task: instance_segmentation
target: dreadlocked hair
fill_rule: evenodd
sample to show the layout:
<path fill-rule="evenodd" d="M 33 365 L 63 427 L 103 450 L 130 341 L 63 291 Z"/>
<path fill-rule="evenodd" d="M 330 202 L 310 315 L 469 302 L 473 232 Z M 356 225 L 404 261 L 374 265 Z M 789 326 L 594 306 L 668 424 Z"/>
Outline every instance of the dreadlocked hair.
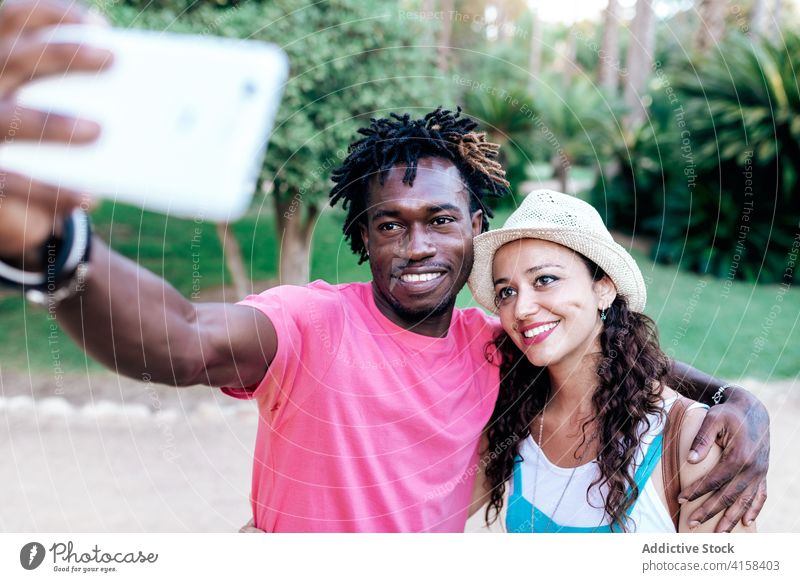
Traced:
<path fill-rule="evenodd" d="M 597 384 L 591 400 L 595 417 L 584 422 L 582 447 L 587 441 L 587 428 L 594 419 L 597 429 L 599 476 L 591 485 L 608 487 L 603 508 L 614 530 L 628 531 L 630 526 L 628 512 L 640 494 L 631 470 L 644 433 L 651 428 L 648 418 L 653 415 L 663 418 L 660 387 L 672 383 L 669 360 L 659 346 L 655 323 L 648 316 L 630 310 L 626 300 L 618 295 L 608 310 L 600 338 L 601 355 L 597 363 Z M 513 474 L 515 459 L 522 441 L 530 435 L 530 423 L 543 410 L 552 390 L 546 368 L 535 367 L 503 331 L 486 347 L 487 358 L 499 364 L 501 377 L 499 396 L 487 430 L 488 450 L 494 452 L 484 469 L 491 495 L 484 517 L 487 524 L 493 523 L 502 510 L 507 483 Z M 605 273 L 587 258 L 582 257 L 595 281 L 601 280 Z"/>
<path fill-rule="evenodd" d="M 418 160 L 427 157 L 436 157 L 450 160 L 457 168 L 470 194 L 470 211 L 483 210 L 482 231 L 488 230 L 488 219 L 494 215 L 486 203 L 488 197 L 501 197 L 509 191 L 509 183 L 505 178 L 505 172 L 497 160 L 500 145 L 486 141 L 486 134 L 472 131 L 479 125 L 472 119 L 462 115 L 460 106 L 453 112 L 440 107 L 419 119 L 412 119 L 409 114 L 400 115 L 391 113 L 389 118 L 371 119 L 369 127 L 359 129 L 358 133 L 366 137 L 350 144 L 347 156 L 340 167 L 334 170 L 331 178 L 335 185 L 330 193 L 330 203 L 332 207 L 341 200 L 347 213 L 343 232 L 354 254 L 359 255 L 359 264 L 368 259 L 358 226 L 365 220 L 370 181 L 376 174 L 382 186 L 390 169 L 399 164 L 407 166 L 402 181 L 412 187 L 417 171 Z"/>

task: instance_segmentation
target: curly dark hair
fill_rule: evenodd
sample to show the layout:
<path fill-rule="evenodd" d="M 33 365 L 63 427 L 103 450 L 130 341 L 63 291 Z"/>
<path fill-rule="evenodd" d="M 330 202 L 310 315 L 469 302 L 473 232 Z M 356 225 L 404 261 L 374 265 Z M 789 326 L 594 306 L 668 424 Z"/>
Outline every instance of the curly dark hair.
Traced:
<path fill-rule="evenodd" d="M 487 197 L 501 197 L 508 192 L 509 185 L 502 167 L 497 161 L 499 145 L 487 142 L 485 133 L 476 133 L 477 122 L 461 114 L 461 107 L 454 112 L 440 107 L 419 119 L 412 119 L 410 115 L 391 113 L 389 118 L 371 119 L 368 127 L 359 129 L 358 133 L 366 137 L 350 144 L 348 154 L 342 165 L 333 171 L 331 179 L 335 184 L 330 193 L 330 203 L 333 207 L 341 199 L 347 213 L 343 232 L 353 252 L 359 256 L 359 264 L 368 259 L 358 225 L 364 221 L 370 181 L 377 173 L 380 184 L 384 184 L 387 173 L 394 166 L 402 164 L 407 167 L 402 181 L 411 187 L 416 176 L 418 159 L 429 157 L 437 157 L 449 160 L 456 166 L 470 194 L 470 211 L 483 210 L 482 231 L 487 230 L 493 213 L 486 203 Z"/>
<path fill-rule="evenodd" d="M 641 442 L 642 426 L 650 427 L 647 415 L 656 414 L 663 417 L 660 392 L 662 386 L 671 383 L 669 359 L 660 348 L 655 323 L 647 315 L 630 311 L 625 299 L 619 295 L 608 309 L 600 339 L 602 352 L 597 365 L 598 382 L 591 402 L 596 416 L 583 424 L 583 440 L 587 440 L 587 425 L 597 420 L 598 433 L 593 436 L 598 440 L 600 476 L 591 486 L 608 485 L 604 509 L 614 527 L 626 532 L 628 528 L 626 512 L 637 500 L 639 492 L 632 475 L 631 466 Z M 532 421 L 543 409 L 551 393 L 549 376 L 546 369 L 532 365 L 507 334 L 501 332 L 487 348 L 487 356 L 500 366 L 501 382 L 499 396 L 488 427 L 489 451 L 494 451 L 485 468 L 491 491 L 485 518 L 487 524 L 494 523 L 502 508 L 506 483 L 512 476 L 515 458 L 521 443 L 529 434 Z M 595 282 L 606 274 L 590 260 L 582 256 Z M 504 443 L 515 442 L 515 447 L 499 446 Z"/>

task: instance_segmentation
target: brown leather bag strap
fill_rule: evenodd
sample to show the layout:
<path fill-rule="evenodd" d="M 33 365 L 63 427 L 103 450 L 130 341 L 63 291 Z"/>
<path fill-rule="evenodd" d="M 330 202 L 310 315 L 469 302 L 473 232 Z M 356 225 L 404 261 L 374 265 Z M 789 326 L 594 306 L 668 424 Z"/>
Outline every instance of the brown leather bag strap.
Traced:
<path fill-rule="evenodd" d="M 681 460 L 680 455 L 680 434 L 684 416 L 692 401 L 680 395 L 677 400 L 672 406 L 668 415 L 665 428 L 663 432 L 662 470 L 664 487 L 669 512 L 677 532 L 679 524 L 680 506 L 677 500 L 681 490 L 680 475 Z"/>

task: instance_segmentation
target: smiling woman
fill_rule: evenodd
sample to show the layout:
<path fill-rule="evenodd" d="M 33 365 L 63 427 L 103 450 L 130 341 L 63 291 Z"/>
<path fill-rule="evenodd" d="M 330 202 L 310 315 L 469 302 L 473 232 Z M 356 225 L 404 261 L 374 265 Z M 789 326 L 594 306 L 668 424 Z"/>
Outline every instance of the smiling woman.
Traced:
<path fill-rule="evenodd" d="M 614 241 L 596 211 L 585 202 L 564 194 L 542 190 L 530 193 L 502 228 L 475 238 L 475 265 L 469 283 L 477 302 L 499 313 L 504 332 L 494 341 L 501 357 L 501 391 L 487 432 L 491 456 L 485 471 L 490 498 L 485 520 L 491 524 L 505 507 L 504 527 L 510 532 L 648 532 L 713 531 L 719 517 L 699 526 L 687 518 L 705 499 L 679 504 L 673 479 L 685 485 L 707 473 L 721 456 L 718 448 L 700 465 L 686 464 L 693 434 L 706 414 L 704 405 L 686 400 L 670 389 L 669 359 L 659 348 L 654 323 L 642 313 L 647 296 L 640 270 L 630 255 Z M 499 447 L 512 435 L 519 435 L 514 447 Z M 672 458 L 681 469 L 672 469 Z"/>
<path fill-rule="evenodd" d="M 602 320 L 597 315 L 598 306 L 601 312 L 610 306 L 616 294 L 615 288 L 608 276 L 592 281 L 593 270 L 587 269 L 586 259 L 579 254 L 559 244 L 537 239 L 521 239 L 502 246 L 496 254 L 493 267 L 498 308 L 503 326 L 512 329 L 511 339 L 536 367 L 550 366 L 551 374 L 562 368 L 569 374 L 586 355 L 585 350 L 600 351 L 596 341 L 602 329 Z M 535 264 L 528 264 L 534 256 Z"/>

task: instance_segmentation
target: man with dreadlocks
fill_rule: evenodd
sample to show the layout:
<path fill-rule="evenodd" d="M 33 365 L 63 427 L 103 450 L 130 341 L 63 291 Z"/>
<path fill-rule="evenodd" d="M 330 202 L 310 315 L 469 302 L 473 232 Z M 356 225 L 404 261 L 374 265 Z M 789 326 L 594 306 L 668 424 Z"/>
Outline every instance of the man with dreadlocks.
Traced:
<path fill-rule="evenodd" d="M 456 296 L 465 284 L 472 264 L 472 238 L 488 227 L 485 198 L 504 194 L 508 186 L 496 158 L 498 148 L 475 130 L 475 121 L 441 108 L 417 120 L 408 115 L 372 120 L 333 177 L 332 204 L 342 201 L 347 210 L 344 229 L 346 239 L 361 261 L 370 260 L 373 282 L 333 285 L 318 280 L 304 287 L 278 287 L 241 302 L 264 313 L 274 326 L 278 345 L 266 376 L 256 387 L 224 390 L 230 395 L 257 399 L 264 417 L 258 433 L 253 485 L 255 524 L 266 531 L 463 531 L 471 498 L 476 452 L 481 432 L 493 409 L 499 381 L 498 371 L 483 355 L 498 325 L 478 309 L 454 310 Z"/>
<path fill-rule="evenodd" d="M 502 195 L 509 187 L 496 160 L 497 150 L 461 113 L 438 110 L 417 120 L 406 115 L 372 121 L 334 176 L 333 203 L 341 200 L 348 211 L 344 232 L 353 250 L 372 267 L 373 282 L 333 285 L 318 281 L 303 287 L 280 286 L 233 305 L 191 303 L 166 282 L 88 236 L 88 220 L 73 208 L 80 198 L 74 193 L 59 199 L 19 176 L 8 177 L 0 212 L 0 256 L 14 274 L 14 265 L 43 269 L 41 249 L 55 223 L 74 235 L 56 245 L 68 261 L 59 267 L 58 288 L 46 297 L 60 324 L 94 358 L 126 376 L 179 386 L 199 384 L 222 386 L 229 395 L 257 400 L 260 413 L 251 496 L 256 527 L 269 531 L 463 531 L 475 479 L 479 438 L 496 402 L 499 370 L 488 363 L 484 351 L 498 324 L 478 309 L 455 310 L 455 299 L 472 269 L 473 237 L 487 228 L 487 197 Z M 709 513 L 732 503 L 731 518 L 736 522 L 752 503 L 756 514 L 764 500 L 755 496 L 766 471 L 765 450 L 747 439 L 768 429 L 760 403 L 735 390 L 730 400 L 709 415 L 703 437 L 712 441 L 721 430 L 728 459 L 707 483 L 685 493 L 690 496 L 706 493 L 710 483 L 729 483 L 704 506 Z M 7 38 L 56 22 L 82 22 L 84 17 L 73 4 L 27 2 L 2 7 Z M 38 50 L 13 55 L 15 43 L 3 43 L 4 59 L 15 57 L 16 86 L 35 76 Z M 48 72 L 68 71 L 73 56 L 53 52 Z M 85 56 L 82 66 L 94 71 L 103 65 Z M 81 139 L 90 140 L 97 134 L 94 128 Z M 741 431 L 749 407 L 751 421 Z M 47 43 L 30 37 L 25 42 Z"/>

